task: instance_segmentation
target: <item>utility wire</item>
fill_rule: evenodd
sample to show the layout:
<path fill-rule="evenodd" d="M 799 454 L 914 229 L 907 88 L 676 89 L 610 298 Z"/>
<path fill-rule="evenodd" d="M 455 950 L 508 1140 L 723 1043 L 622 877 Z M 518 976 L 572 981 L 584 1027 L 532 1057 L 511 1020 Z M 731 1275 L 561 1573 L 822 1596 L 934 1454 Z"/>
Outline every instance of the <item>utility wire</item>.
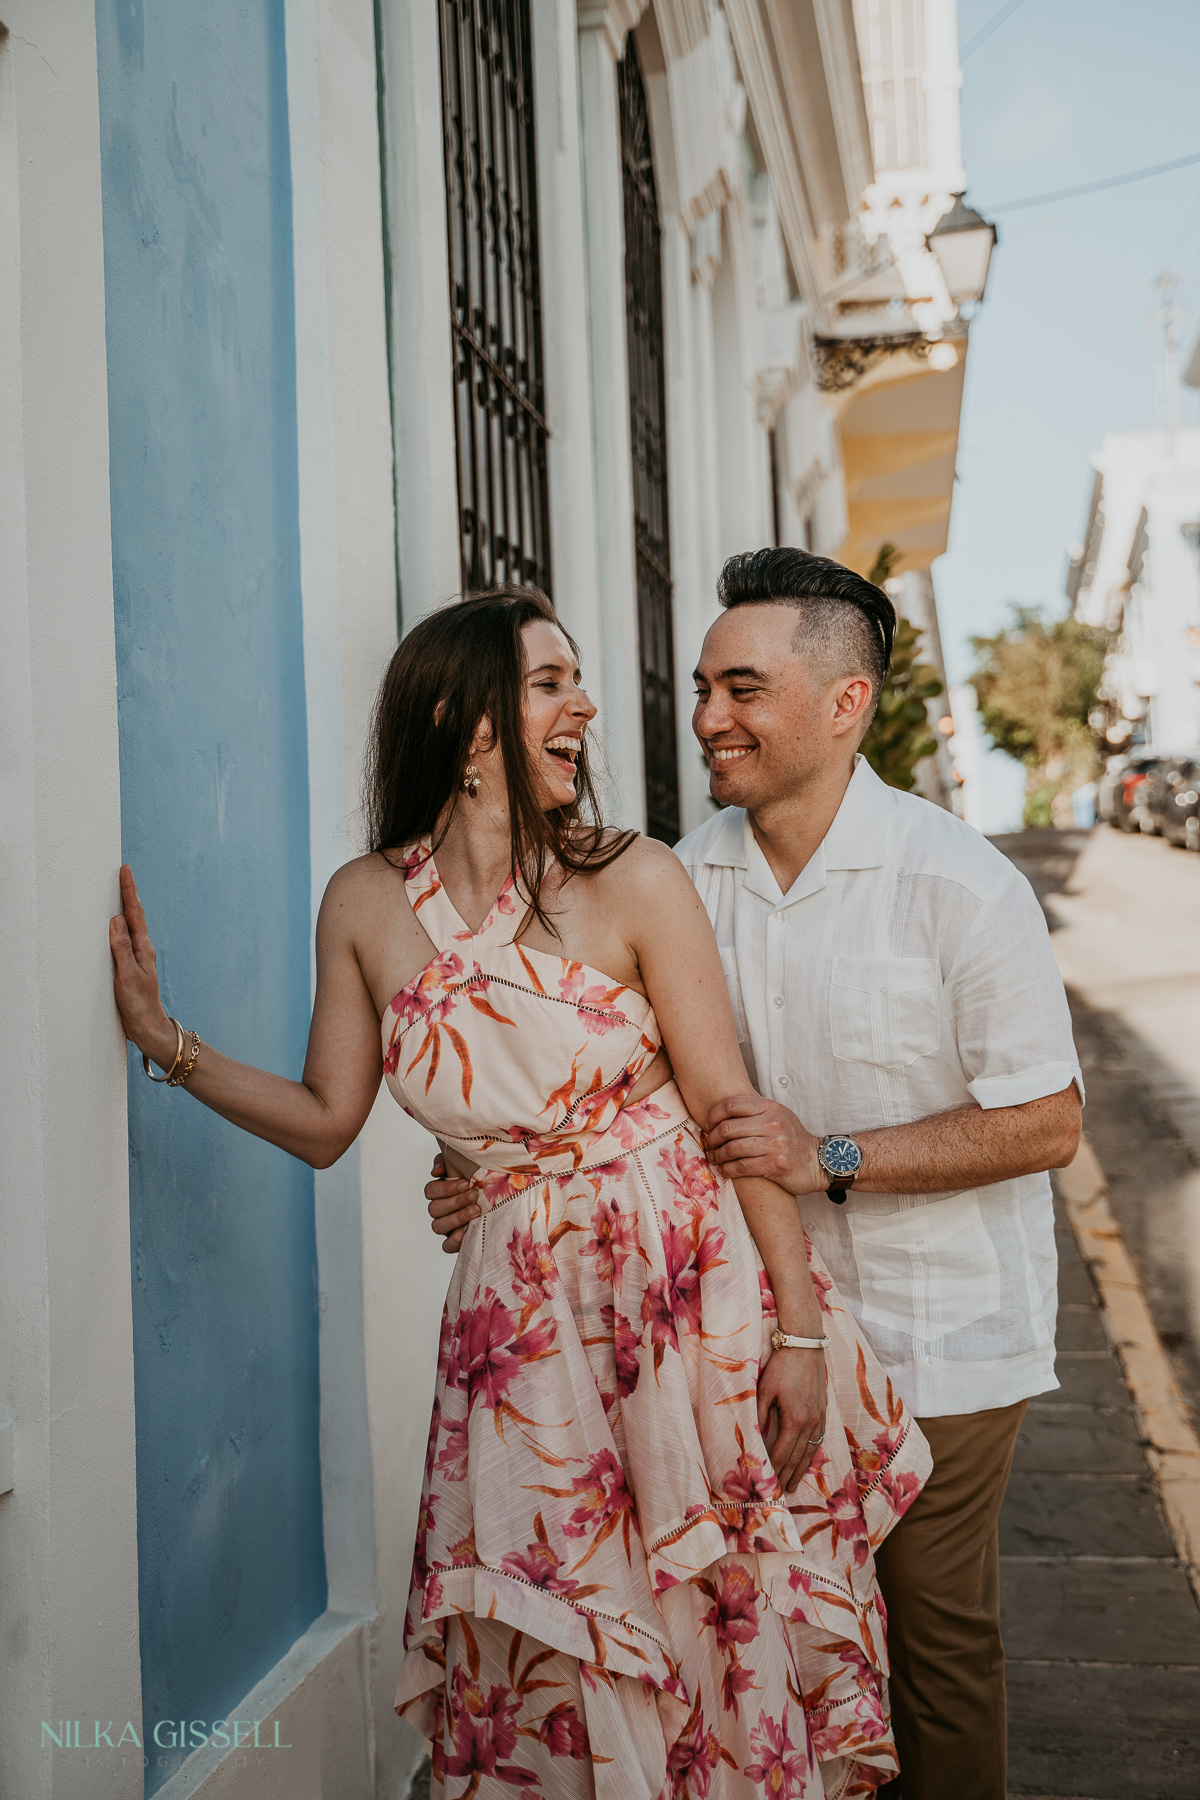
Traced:
<path fill-rule="evenodd" d="M 1200 151 L 1187 156 L 1074 187 L 1022 198 L 989 206 L 984 209 L 987 216 L 1074 198 L 1138 181 L 1200 163 Z"/>
<path fill-rule="evenodd" d="M 1022 5 L 1022 0 L 1007 0 L 1006 4 L 977 32 L 968 41 L 960 52 L 960 63 L 969 56 Z"/>

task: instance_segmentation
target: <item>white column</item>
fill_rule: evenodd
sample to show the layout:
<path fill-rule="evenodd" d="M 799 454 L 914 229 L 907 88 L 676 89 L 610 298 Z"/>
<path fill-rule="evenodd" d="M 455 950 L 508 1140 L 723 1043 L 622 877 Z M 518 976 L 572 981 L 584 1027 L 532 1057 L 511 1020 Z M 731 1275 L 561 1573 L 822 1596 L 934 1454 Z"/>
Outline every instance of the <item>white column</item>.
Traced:
<path fill-rule="evenodd" d="M 629 410 L 624 271 L 623 196 L 616 62 L 625 38 L 614 31 L 608 11 L 580 7 L 578 53 L 588 285 L 589 354 L 594 424 L 598 588 L 602 633 L 605 716 L 603 734 L 611 780 L 611 816 L 615 822 L 644 829 L 646 823 Z"/>
<path fill-rule="evenodd" d="M 372 701 L 396 640 L 395 526 L 373 0 L 287 0 L 288 70 L 294 209 L 301 557 L 310 787 L 312 916 L 333 870 L 362 849 L 359 783 Z M 345 1800 L 401 1794 L 424 1749 L 418 1735 L 393 1712 L 442 1299 L 450 1266 L 429 1231 L 421 1190 L 434 1146 L 383 1090 L 359 1141 L 335 1166 L 315 1175 L 320 1325 L 321 1449 L 328 1611 L 279 1668 L 297 1664 L 290 1693 L 320 1725 Z M 436 11 L 426 8 L 389 12 L 390 27 L 414 34 L 434 63 L 423 112 L 434 154 L 421 162 L 425 193 L 410 186 L 398 211 L 402 231 L 439 229 L 419 246 L 393 234 L 394 276 L 406 271 L 398 318 L 427 317 L 421 342 L 404 339 L 411 323 L 397 326 L 398 483 L 405 506 L 405 625 L 460 582 L 449 365 Z M 409 157 L 414 149 L 392 88 L 387 122 Z M 413 445 L 399 440 L 415 428 L 424 454 L 443 460 L 440 492 Z M 425 417 L 402 399 L 413 379 L 421 380 Z M 423 34 L 417 12 L 426 12 L 433 29 Z"/>
<path fill-rule="evenodd" d="M 546 415 L 550 431 L 548 455 L 552 581 L 557 611 L 580 648 L 585 684 L 600 709 L 599 730 L 606 725 L 605 668 L 599 582 L 592 402 L 589 378 L 588 298 L 575 11 L 571 0 L 532 0 L 533 49 L 541 292 Z"/>
<path fill-rule="evenodd" d="M 390 330 L 400 602 L 405 629 L 462 587 L 454 426 L 437 5 L 406 0 L 381 0 L 384 137 L 391 294 Z"/>
<path fill-rule="evenodd" d="M 677 212 L 661 220 L 668 475 L 678 771 L 681 833 L 686 834 L 711 816 L 707 771 L 690 723 L 695 704 L 693 673 L 705 630 L 715 611 L 708 544 L 709 528 L 703 514 L 707 496 L 704 397 L 695 380 L 697 354 L 695 346 L 691 241 Z"/>
<path fill-rule="evenodd" d="M 935 184 L 950 193 L 962 193 L 966 186 L 966 177 L 962 166 L 960 98 L 962 75 L 958 54 L 957 0 L 924 0 L 925 20 L 924 64 L 922 76 L 926 113 L 926 162 Z"/>
<path fill-rule="evenodd" d="M 141 1728 L 125 1049 L 112 995 L 106 920 L 117 909 L 120 827 L 98 96 L 94 7 L 89 0 L 9 0 L 0 50 L 0 655 L 0 1126 L 6 1181 L 0 1217 L 0 1420 L 13 1421 L 15 1483 L 0 1499 L 0 1615 L 6 1621 L 0 1705 L 0 1791 L 28 1800 L 135 1800 L 143 1794 L 142 1753 L 82 1755 L 97 1717 Z M 80 1720 L 81 1750 L 59 1752 L 43 1741 L 41 1721 L 61 1734 L 64 1720 Z"/>

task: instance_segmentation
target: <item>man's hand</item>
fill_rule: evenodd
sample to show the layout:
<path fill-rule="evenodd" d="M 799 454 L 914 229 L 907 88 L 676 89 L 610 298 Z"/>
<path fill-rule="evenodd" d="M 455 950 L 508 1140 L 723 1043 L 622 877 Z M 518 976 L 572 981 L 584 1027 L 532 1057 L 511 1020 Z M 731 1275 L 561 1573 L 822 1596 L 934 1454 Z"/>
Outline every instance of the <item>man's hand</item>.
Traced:
<path fill-rule="evenodd" d="M 732 1096 L 717 1103 L 710 1112 L 705 1129 L 705 1141 L 710 1158 L 729 1179 L 767 1177 L 793 1194 L 817 1192 L 829 1186 L 817 1156 L 817 1141 L 790 1109 L 752 1093 Z"/>
<path fill-rule="evenodd" d="M 434 1233 L 444 1238 L 443 1251 L 453 1254 L 460 1249 L 467 1228 L 473 1220 L 481 1215 L 477 1190 L 466 1178 L 448 1177 L 447 1166 L 440 1153 L 432 1165 L 431 1178 L 424 1190 Z"/>
<path fill-rule="evenodd" d="M 825 1351 L 789 1348 L 773 1352 L 759 1379 L 757 1398 L 759 1428 L 769 1449 L 770 1459 L 786 1494 L 793 1492 L 813 1458 L 825 1430 L 826 1394 Z"/>

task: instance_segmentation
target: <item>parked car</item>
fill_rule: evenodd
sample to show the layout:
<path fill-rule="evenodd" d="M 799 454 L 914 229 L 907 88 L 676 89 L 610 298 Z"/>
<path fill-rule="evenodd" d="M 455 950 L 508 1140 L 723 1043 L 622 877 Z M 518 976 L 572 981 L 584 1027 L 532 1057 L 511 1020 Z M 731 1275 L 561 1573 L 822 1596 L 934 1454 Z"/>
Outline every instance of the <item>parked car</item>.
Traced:
<path fill-rule="evenodd" d="M 1106 783 L 1110 778 L 1113 784 L 1106 798 L 1108 823 L 1129 833 L 1143 828 L 1143 819 L 1150 819 L 1146 809 L 1149 782 L 1165 760 L 1154 753 L 1139 750 L 1119 759 L 1122 766 L 1106 774 Z"/>
<path fill-rule="evenodd" d="M 1166 760 L 1145 785 L 1146 798 L 1142 812 L 1152 823 L 1141 828 L 1156 831 L 1170 841 L 1188 848 L 1200 849 L 1200 751 Z"/>

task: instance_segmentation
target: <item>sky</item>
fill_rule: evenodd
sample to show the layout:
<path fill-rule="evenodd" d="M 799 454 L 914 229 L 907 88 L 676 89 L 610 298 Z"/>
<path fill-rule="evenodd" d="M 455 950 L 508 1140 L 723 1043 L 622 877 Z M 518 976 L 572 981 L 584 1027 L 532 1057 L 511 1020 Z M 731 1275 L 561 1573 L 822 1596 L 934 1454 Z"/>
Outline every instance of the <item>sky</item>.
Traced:
<path fill-rule="evenodd" d="M 1000 236 L 983 305 L 971 329 L 949 548 L 932 568 L 950 682 L 964 680 L 973 665 L 969 636 L 1004 625 L 1011 602 L 1034 603 L 1061 617 L 1068 550 L 1082 536 L 1091 486 L 1090 457 L 1107 431 L 1163 427 L 1162 327 L 1154 320 L 1160 297 L 1151 284 L 1164 268 L 1186 280 L 1174 299 L 1188 314 L 1181 327 L 1183 362 L 1200 327 L 1200 167 L 1185 169 L 1085 197 L 994 215 Z M 962 123 L 968 201 L 988 217 L 999 204 L 1200 152 L 1200 2 L 1189 0 L 1023 0 L 963 62 Z M 1018 823 L 1024 772 L 995 752 L 987 761 L 985 830 L 1004 830 Z M 1001 12 L 1003 0 L 959 0 L 960 47 Z M 1181 389 L 1179 423 L 1200 424 L 1200 394 Z"/>

